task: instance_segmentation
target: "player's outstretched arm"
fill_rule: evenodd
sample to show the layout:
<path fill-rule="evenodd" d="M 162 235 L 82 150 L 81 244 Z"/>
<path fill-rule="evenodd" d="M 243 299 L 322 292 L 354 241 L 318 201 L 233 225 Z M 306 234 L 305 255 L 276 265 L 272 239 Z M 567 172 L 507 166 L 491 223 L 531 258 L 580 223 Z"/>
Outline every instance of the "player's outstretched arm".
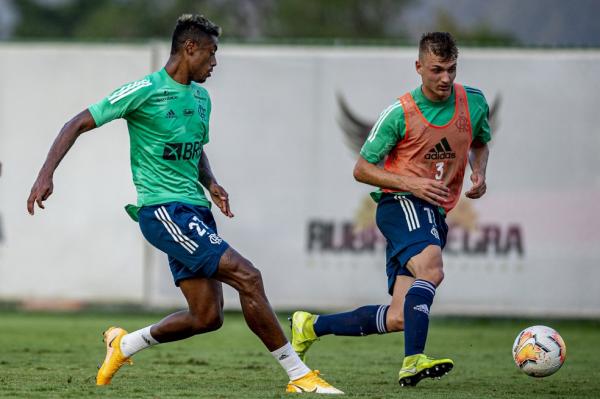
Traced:
<path fill-rule="evenodd" d="M 418 177 L 397 175 L 370 163 L 360 155 L 353 172 L 355 179 L 360 182 L 383 188 L 390 189 L 397 192 L 409 192 L 418 197 L 436 206 L 442 206 L 447 200 L 449 193 L 448 187 L 442 182 L 432 179 Z"/>
<path fill-rule="evenodd" d="M 485 193 L 487 189 L 486 182 L 486 171 L 489 154 L 489 149 L 486 143 L 484 143 L 478 140 L 474 140 L 471 145 L 469 156 L 469 161 L 472 172 L 470 178 L 473 184 L 470 190 L 465 193 L 466 197 L 473 199 L 481 198 Z"/>
<path fill-rule="evenodd" d="M 51 147 L 45 161 L 31 190 L 27 203 L 27 209 L 30 214 L 34 216 L 34 208 L 36 202 L 39 208 L 44 209 L 43 202 L 53 193 L 53 174 L 58 165 L 74 143 L 79 135 L 96 127 L 96 124 L 90 112 L 86 109 L 75 116 L 64 125 Z"/>
<path fill-rule="evenodd" d="M 208 158 L 204 149 L 203 150 L 198 163 L 199 173 L 199 180 L 202 185 L 207 188 L 211 196 L 212 201 L 216 204 L 223 214 L 229 217 L 234 217 L 234 215 L 231 211 L 228 196 L 228 194 L 224 188 L 218 184 L 212 172 Z"/>

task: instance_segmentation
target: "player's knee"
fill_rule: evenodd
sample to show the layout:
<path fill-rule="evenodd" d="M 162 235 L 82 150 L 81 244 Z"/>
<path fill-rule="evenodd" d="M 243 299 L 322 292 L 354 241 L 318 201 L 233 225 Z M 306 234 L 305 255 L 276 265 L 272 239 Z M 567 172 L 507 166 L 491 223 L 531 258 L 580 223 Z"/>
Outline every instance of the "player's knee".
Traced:
<path fill-rule="evenodd" d="M 262 289 L 262 276 L 260 271 L 249 261 L 243 258 L 238 266 L 238 277 L 240 284 L 240 288 L 244 291 L 250 293 L 255 292 Z"/>
<path fill-rule="evenodd" d="M 403 331 L 404 329 L 404 321 L 403 314 L 401 313 L 390 313 L 388 310 L 388 314 L 386 320 L 386 329 L 388 332 L 392 332 Z"/>
<path fill-rule="evenodd" d="M 419 273 L 417 273 L 417 278 L 425 280 L 433 283 L 436 287 L 440 285 L 444 278 L 443 264 L 441 258 L 428 264 L 420 269 Z"/>
<path fill-rule="evenodd" d="M 221 328 L 223 324 L 224 320 L 223 313 L 221 312 L 217 312 L 216 314 L 212 315 L 210 319 L 207 320 L 206 325 L 206 331 L 215 331 Z"/>
<path fill-rule="evenodd" d="M 439 272 L 437 280 L 436 286 L 439 286 L 442 282 L 445 276 L 443 269 L 440 269 Z"/>
<path fill-rule="evenodd" d="M 218 310 L 212 310 L 198 317 L 195 317 L 193 323 L 192 328 L 195 334 L 199 334 L 217 330 L 221 328 L 223 324 L 224 317 L 222 311 Z"/>
<path fill-rule="evenodd" d="M 441 267 L 435 271 L 433 283 L 437 286 L 436 287 L 440 285 L 442 282 L 445 276 L 444 272 L 442 267 Z"/>
<path fill-rule="evenodd" d="M 437 287 L 441 284 L 444 278 L 444 274 L 443 269 L 431 269 L 433 270 L 429 270 L 420 277 L 418 278 L 428 281 L 432 283 Z"/>
<path fill-rule="evenodd" d="M 253 290 L 262 287 L 262 275 L 260 271 L 255 267 L 254 267 L 251 263 L 249 269 L 247 272 L 246 281 L 249 288 Z"/>

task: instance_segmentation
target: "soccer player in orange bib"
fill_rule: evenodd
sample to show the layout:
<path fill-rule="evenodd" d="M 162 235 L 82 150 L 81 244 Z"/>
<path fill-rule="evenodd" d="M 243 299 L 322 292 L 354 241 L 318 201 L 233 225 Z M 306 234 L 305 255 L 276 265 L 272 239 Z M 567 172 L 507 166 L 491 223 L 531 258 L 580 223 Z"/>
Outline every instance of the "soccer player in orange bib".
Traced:
<path fill-rule="evenodd" d="M 441 377 L 454 367 L 453 361 L 446 358 L 433 358 L 424 354 L 429 324 L 429 312 L 437 289 L 444 278 L 442 250 L 445 246 L 448 228 L 444 217 L 457 204 L 462 188 L 466 165 L 470 162 L 472 187 L 465 193 L 468 198 L 478 199 L 486 193 L 485 175 L 489 151 L 486 143 L 490 141 L 489 108 L 481 90 L 454 83 L 457 67 L 458 50 L 452 36 L 444 31 L 424 34 L 420 42 L 416 70 L 423 80 L 421 86 L 402 96 L 382 112 L 364 144 L 354 170 L 354 177 L 361 182 L 381 188 L 371 195 L 377 203 L 376 223 L 387 240 L 386 256 L 387 260 L 388 291 L 392 298 L 390 305 L 374 305 L 364 306 L 349 312 L 327 315 L 317 315 L 302 311 L 295 312 L 292 317 L 292 346 L 303 360 L 310 346 L 320 337 L 326 335 L 359 336 L 405 331 L 405 357 L 399 373 L 400 386 L 413 386 L 426 377 Z"/>

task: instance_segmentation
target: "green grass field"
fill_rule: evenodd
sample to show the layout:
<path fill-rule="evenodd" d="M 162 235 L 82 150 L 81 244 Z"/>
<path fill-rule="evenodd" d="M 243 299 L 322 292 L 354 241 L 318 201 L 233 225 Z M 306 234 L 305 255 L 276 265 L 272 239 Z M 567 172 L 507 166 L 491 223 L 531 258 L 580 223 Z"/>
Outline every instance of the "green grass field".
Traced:
<path fill-rule="evenodd" d="M 277 398 L 294 396 L 285 393 L 286 375 L 247 328 L 240 314 L 228 313 L 222 330 L 183 341 L 155 347 L 135 355 L 135 366 L 125 366 L 107 388 L 94 386 L 97 365 L 105 355 L 100 333 L 109 325 L 116 324 L 131 330 L 147 325 L 159 319 L 159 314 L 47 314 L 0 311 L 0 397 L 17 398 L 256 398 Z M 600 374 L 597 365 L 600 354 L 600 322 L 449 319 L 433 319 L 428 344 L 429 354 L 452 357 L 456 368 L 441 380 L 423 380 L 416 388 L 400 388 L 396 380 L 403 353 L 403 334 L 357 338 L 328 336 L 315 344 L 309 353 L 308 366 L 320 369 L 329 381 L 347 393 L 347 397 L 372 398 L 600 398 Z M 527 325 L 550 324 L 562 334 L 567 346 L 567 362 L 555 375 L 542 379 L 531 378 L 518 371 L 512 360 L 511 347 L 516 334 Z"/>

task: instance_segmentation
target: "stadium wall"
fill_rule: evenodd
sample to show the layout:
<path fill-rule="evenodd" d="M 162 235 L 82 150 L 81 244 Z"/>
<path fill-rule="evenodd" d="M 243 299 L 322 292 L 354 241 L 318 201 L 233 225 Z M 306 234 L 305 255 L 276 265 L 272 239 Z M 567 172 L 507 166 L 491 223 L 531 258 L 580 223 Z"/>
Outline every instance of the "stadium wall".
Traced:
<path fill-rule="evenodd" d="M 206 150 L 219 181 L 229 191 L 235 219 L 229 220 L 215 213 L 221 236 L 262 269 L 267 291 L 274 308 L 348 309 L 362 304 L 386 302 L 385 243 L 374 225 L 374 206 L 368 195 L 370 188 L 354 181 L 351 173 L 358 153 L 352 138 L 366 133 L 381 111 L 400 95 L 420 83 L 414 69 L 415 50 L 384 48 L 338 48 L 242 47 L 222 45 L 215 74 L 206 84 L 212 96 L 211 140 Z M 469 49 L 461 51 L 458 81 L 483 90 L 491 106 L 494 134 L 488 171 L 488 194 L 478 202 L 464 198 L 448 218 L 452 227 L 445 257 L 446 278 L 436 297 L 435 314 L 459 314 L 600 317 L 599 221 L 600 179 L 597 168 L 600 139 L 595 121 L 600 51 Z M 119 120 L 81 137 L 55 173 L 55 191 L 44 209 L 29 217 L 24 206 L 32 183 L 57 132 L 66 120 L 120 85 L 161 67 L 169 52 L 164 44 L 134 46 L 9 44 L 0 46 L 0 160 L 4 166 L 0 180 L 0 300 L 62 300 L 145 303 L 154 306 L 182 306 L 182 297 L 172 283 L 165 257 L 145 244 L 137 226 L 130 221 L 121 207 L 136 200 L 129 168 L 128 140 L 125 122 Z M 234 291 L 225 289 L 226 307 L 240 307 Z"/>

